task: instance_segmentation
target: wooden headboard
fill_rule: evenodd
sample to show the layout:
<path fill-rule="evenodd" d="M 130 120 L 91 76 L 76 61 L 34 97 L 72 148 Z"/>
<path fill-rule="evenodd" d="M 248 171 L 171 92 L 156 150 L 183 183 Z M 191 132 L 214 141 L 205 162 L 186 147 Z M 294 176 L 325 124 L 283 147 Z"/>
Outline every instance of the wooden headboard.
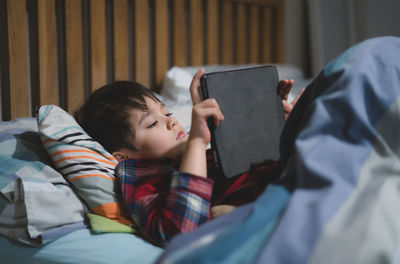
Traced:
<path fill-rule="evenodd" d="M 1 114 L 2 120 L 7 120 L 34 115 L 36 106 L 46 104 L 56 104 L 71 112 L 77 109 L 92 91 L 107 83 L 116 80 L 135 80 L 155 90 L 159 89 L 165 72 L 174 65 L 178 66 L 216 64 L 272 63 L 283 62 L 284 34 L 284 0 L 0 0 L 0 44 Z"/>

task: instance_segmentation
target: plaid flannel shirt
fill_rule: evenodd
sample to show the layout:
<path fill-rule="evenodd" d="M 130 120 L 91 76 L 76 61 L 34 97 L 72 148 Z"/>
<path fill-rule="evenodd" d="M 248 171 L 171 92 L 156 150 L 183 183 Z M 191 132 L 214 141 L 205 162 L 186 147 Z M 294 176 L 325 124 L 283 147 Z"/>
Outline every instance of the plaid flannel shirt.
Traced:
<path fill-rule="evenodd" d="M 221 177 L 215 177 L 219 170 L 214 167 L 211 152 L 207 152 L 208 170 L 208 178 L 201 177 L 187 173 L 177 171 L 179 164 L 167 159 L 131 159 L 123 160 L 118 164 L 116 171 L 120 181 L 123 201 L 134 224 L 140 231 L 142 236 L 155 244 L 162 246 L 171 238 L 178 233 L 191 231 L 201 224 L 209 220 L 210 216 L 210 206 L 220 204 L 240 205 L 255 200 L 271 180 L 268 174 L 274 174 L 276 162 L 270 162 L 256 167 L 234 179 L 220 181 Z"/>

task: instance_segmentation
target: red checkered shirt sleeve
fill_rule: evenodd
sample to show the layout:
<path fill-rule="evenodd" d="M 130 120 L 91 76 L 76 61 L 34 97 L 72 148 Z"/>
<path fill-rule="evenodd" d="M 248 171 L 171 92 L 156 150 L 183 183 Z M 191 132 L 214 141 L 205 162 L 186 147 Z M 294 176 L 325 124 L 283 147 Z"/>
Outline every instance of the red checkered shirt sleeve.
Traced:
<path fill-rule="evenodd" d="M 167 160 L 135 159 L 122 160 L 117 167 L 117 174 L 120 179 L 122 195 L 123 200 L 134 223 L 140 230 L 143 236 L 155 244 L 163 246 L 171 238 L 178 233 L 191 231 L 209 219 L 210 203 L 213 185 L 213 180 L 190 174 L 177 171 L 170 164 Z"/>

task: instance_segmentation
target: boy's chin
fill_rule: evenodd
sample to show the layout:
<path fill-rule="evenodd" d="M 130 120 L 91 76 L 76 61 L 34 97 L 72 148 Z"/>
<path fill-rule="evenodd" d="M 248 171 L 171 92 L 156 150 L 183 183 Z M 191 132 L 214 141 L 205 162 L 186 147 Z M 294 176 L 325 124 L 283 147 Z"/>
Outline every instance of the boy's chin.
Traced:
<path fill-rule="evenodd" d="M 172 150 L 170 152 L 169 158 L 173 159 L 174 160 L 181 160 L 185 151 L 187 143 L 187 140 L 183 141 L 179 144 Z"/>

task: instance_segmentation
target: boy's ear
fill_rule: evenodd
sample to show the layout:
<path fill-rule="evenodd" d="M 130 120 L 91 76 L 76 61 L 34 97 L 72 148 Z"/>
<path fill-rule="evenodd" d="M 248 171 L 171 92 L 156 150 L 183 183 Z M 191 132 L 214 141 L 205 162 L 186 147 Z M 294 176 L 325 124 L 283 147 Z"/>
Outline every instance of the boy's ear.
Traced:
<path fill-rule="evenodd" d="M 119 161 L 125 158 L 123 154 L 119 151 L 116 151 L 111 154 Z"/>
<path fill-rule="evenodd" d="M 113 156 L 119 161 L 123 159 L 134 158 L 136 158 L 137 155 L 136 154 L 133 150 L 127 149 L 121 149 L 112 153 Z"/>

